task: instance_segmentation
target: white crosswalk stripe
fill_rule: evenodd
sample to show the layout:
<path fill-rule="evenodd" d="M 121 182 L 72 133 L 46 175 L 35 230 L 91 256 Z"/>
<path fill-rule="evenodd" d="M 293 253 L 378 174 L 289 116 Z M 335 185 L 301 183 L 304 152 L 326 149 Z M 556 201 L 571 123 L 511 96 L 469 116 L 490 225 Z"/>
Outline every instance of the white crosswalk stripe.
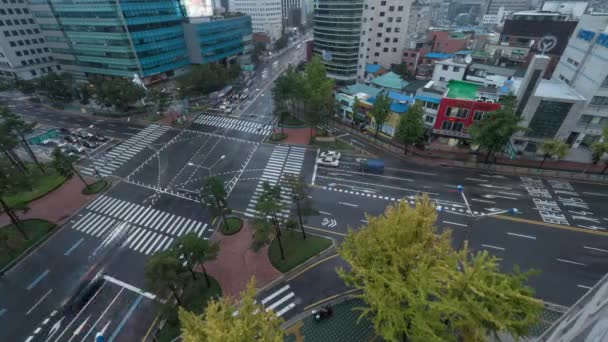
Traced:
<path fill-rule="evenodd" d="M 287 312 L 295 307 L 296 305 L 294 301 L 295 299 L 295 293 L 292 291 L 290 291 L 290 285 L 286 285 L 269 294 L 264 298 L 260 302 L 264 307 L 267 312 L 271 310 L 278 316 L 283 316 Z"/>
<path fill-rule="evenodd" d="M 109 176 L 115 171 L 145 148 L 148 145 L 152 143 L 170 129 L 171 127 L 154 125 L 150 125 L 119 145 L 115 146 L 112 150 L 93 160 L 90 166 L 82 168 L 81 173 L 92 176 L 96 174 L 95 169 L 104 177 Z"/>
<path fill-rule="evenodd" d="M 272 126 L 270 125 L 251 121 L 226 117 L 205 114 L 201 114 L 194 122 L 197 124 L 212 126 L 221 128 L 241 131 L 246 133 L 263 135 L 266 136 L 272 132 Z"/>
<path fill-rule="evenodd" d="M 129 235 L 123 245 L 137 252 L 148 255 L 160 250 L 167 249 L 176 238 L 189 233 L 193 233 L 200 237 L 207 238 L 203 236 L 207 228 L 207 224 L 197 220 L 180 216 L 148 207 L 103 195 L 86 207 L 87 213 L 73 224 L 72 228 L 86 234 L 100 238 L 110 233 L 123 222 L 129 222 Z"/>
<path fill-rule="evenodd" d="M 245 216 L 250 217 L 254 217 L 258 215 L 255 209 L 258 200 L 263 191 L 263 183 L 267 182 L 271 185 L 275 185 L 283 181 L 283 177 L 288 174 L 299 176 L 303 165 L 306 149 L 292 146 L 276 146 L 273 151 L 262 174 L 248 206 L 245 211 Z M 281 201 L 286 207 L 280 212 L 279 217 L 288 218 L 291 211 L 292 201 L 290 191 L 285 186 L 281 186 Z"/>

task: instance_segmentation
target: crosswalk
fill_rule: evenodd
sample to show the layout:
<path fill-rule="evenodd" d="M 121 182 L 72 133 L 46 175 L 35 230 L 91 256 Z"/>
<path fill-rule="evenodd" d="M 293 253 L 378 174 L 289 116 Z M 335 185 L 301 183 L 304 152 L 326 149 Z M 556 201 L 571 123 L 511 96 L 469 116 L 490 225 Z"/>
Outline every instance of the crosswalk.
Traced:
<path fill-rule="evenodd" d="M 251 121 L 228 117 L 204 114 L 202 114 L 193 122 L 199 124 L 241 131 L 247 133 L 268 136 L 272 131 L 272 125 Z"/>
<path fill-rule="evenodd" d="M 260 302 L 267 312 L 271 310 L 278 316 L 282 316 L 289 311 L 293 309 L 296 305 L 294 301 L 295 299 L 295 293 L 290 289 L 290 285 L 286 285 L 271 293 L 260 301 Z"/>
<path fill-rule="evenodd" d="M 121 144 L 113 148 L 110 152 L 106 153 L 99 158 L 95 158 L 91 164 L 83 168 L 81 172 L 87 175 L 95 175 L 97 171 L 101 175 L 105 177 L 110 175 L 121 166 L 142 150 L 148 145 L 152 143 L 167 131 L 171 127 L 154 125 L 150 125 L 138 133 Z"/>
<path fill-rule="evenodd" d="M 253 194 L 247 209 L 245 211 L 246 217 L 255 217 L 259 214 L 255 209 L 258 200 L 263 191 L 263 183 L 267 182 L 271 185 L 276 185 L 283 180 L 284 176 L 289 174 L 299 176 L 304 160 L 306 149 L 292 146 L 275 146 L 273 151 Z M 281 202 L 285 205 L 279 216 L 286 218 L 289 217 L 290 209 L 292 203 L 290 191 L 286 186 L 281 186 Z"/>
<path fill-rule="evenodd" d="M 108 234 L 121 223 L 127 224 L 124 228 L 129 234 L 124 245 L 133 250 L 148 255 L 168 248 L 175 239 L 188 233 L 194 233 L 198 236 L 205 238 L 204 233 L 213 231 L 207 228 L 207 224 L 199 221 L 154 209 L 149 206 L 144 206 L 108 196 L 100 196 L 85 208 L 87 212 L 78 221 L 73 224 L 72 228 L 92 236 L 100 238 Z"/>

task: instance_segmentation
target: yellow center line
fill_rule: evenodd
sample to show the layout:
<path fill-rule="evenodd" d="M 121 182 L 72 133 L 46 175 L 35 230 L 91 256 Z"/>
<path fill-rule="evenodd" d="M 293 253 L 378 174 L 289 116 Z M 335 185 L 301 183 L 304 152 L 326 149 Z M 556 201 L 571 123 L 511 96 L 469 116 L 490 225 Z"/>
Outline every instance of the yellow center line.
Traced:
<path fill-rule="evenodd" d="M 608 236 L 608 232 L 594 230 L 582 228 L 563 225 L 539 221 L 520 218 L 508 216 L 499 215 L 495 215 L 494 218 L 530 224 L 565 230 L 603 236 Z"/>
<path fill-rule="evenodd" d="M 325 302 L 329 301 L 338 297 L 359 291 L 359 289 L 353 289 L 334 295 L 330 296 L 314 303 L 309 305 L 302 310 L 305 311 L 306 311 L 313 307 L 317 306 Z"/>
<path fill-rule="evenodd" d="M 338 254 L 334 254 L 334 255 L 329 256 L 314 263 L 301 270 L 287 279 L 286 281 L 290 281 L 305 272 L 319 265 L 320 264 L 339 256 Z"/>

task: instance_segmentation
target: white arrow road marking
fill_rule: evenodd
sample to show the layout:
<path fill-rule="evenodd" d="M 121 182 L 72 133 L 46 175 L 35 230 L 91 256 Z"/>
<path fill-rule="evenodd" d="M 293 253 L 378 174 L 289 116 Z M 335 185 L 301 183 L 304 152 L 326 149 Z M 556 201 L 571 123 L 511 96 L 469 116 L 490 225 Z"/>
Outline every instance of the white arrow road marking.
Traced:
<path fill-rule="evenodd" d="M 60 328 L 64 317 L 63 317 L 53 325 L 49 331 L 49 338 L 55 334 Z"/>
<path fill-rule="evenodd" d="M 489 184 L 481 184 L 478 186 L 481 186 L 489 188 L 497 189 L 512 190 L 512 188 L 508 187 L 497 186 Z"/>
<path fill-rule="evenodd" d="M 89 315 L 78 328 L 74 330 L 73 335 L 79 335 L 85 327 L 87 323 L 91 316 Z"/>
<path fill-rule="evenodd" d="M 100 333 L 103 335 L 104 335 L 111 322 L 111 320 L 107 322 L 105 326 L 101 329 Z"/>
<path fill-rule="evenodd" d="M 517 200 L 519 198 L 511 197 L 507 196 L 493 195 L 486 194 L 481 196 L 482 197 L 490 199 L 501 198 L 513 200 Z"/>

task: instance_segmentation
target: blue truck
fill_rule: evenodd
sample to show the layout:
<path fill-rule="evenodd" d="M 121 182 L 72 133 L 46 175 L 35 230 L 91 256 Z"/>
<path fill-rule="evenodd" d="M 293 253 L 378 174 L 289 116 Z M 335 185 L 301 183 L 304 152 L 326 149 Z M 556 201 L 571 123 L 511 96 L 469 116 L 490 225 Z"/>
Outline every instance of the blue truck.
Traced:
<path fill-rule="evenodd" d="M 361 171 L 368 172 L 382 173 L 384 169 L 384 161 L 380 159 L 358 159 L 359 164 L 359 168 Z"/>

